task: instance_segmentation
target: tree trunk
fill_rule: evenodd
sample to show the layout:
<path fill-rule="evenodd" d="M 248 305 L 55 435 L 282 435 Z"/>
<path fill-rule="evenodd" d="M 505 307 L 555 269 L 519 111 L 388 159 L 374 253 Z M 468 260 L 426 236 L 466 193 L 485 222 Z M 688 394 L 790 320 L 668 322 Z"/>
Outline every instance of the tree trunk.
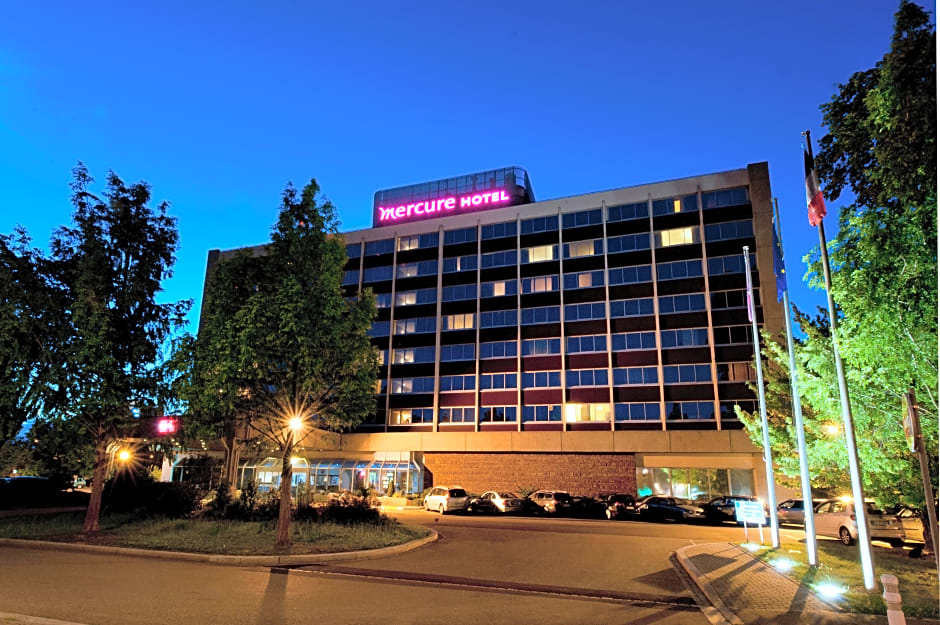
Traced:
<path fill-rule="evenodd" d="M 98 531 L 104 484 L 107 474 L 108 464 L 107 441 L 102 437 L 96 442 L 92 484 L 92 490 L 87 508 L 82 531 L 83 534 L 93 533 Z"/>
<path fill-rule="evenodd" d="M 225 450 L 225 459 L 223 471 L 223 478 L 228 481 L 229 485 L 233 488 L 237 488 L 238 472 L 238 465 L 240 458 L 240 452 L 244 445 L 238 441 L 234 434 L 229 435 L 227 434 L 222 439 L 223 446 Z"/>
<path fill-rule="evenodd" d="M 278 547 L 289 547 L 291 544 L 290 525 L 291 517 L 291 492 L 292 470 L 291 460 L 292 446 L 288 445 L 285 449 L 282 458 L 282 465 L 280 481 L 280 498 L 276 545 Z"/>

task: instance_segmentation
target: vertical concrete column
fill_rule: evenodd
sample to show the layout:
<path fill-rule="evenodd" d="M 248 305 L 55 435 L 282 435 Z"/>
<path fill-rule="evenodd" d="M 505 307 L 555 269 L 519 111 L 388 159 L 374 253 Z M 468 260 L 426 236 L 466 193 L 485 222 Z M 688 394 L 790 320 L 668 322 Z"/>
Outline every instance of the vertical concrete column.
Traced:
<path fill-rule="evenodd" d="M 652 195 L 648 195 L 648 202 L 649 239 L 651 254 L 651 271 L 653 282 L 653 301 L 655 325 L 655 338 L 657 354 L 657 375 L 660 399 L 661 429 L 666 431 L 666 419 L 664 389 L 661 331 L 660 323 L 658 295 L 658 275 L 656 259 L 656 242 L 653 218 L 653 210 Z"/>
<path fill-rule="evenodd" d="M 516 254 L 517 258 L 516 267 L 516 291 L 517 303 L 516 310 L 517 322 L 516 327 L 517 335 L 516 339 L 517 345 L 517 365 L 516 369 L 517 373 L 517 431 L 523 431 L 523 399 L 524 397 L 522 379 L 522 350 L 521 327 L 521 215 L 517 213 L 516 218 Z"/>
<path fill-rule="evenodd" d="M 481 419 L 480 370 L 479 357 L 480 335 L 480 315 L 481 311 L 480 300 L 481 268 L 481 246 L 482 248 L 480 221 L 478 220 L 476 224 L 477 259 L 476 278 L 476 288 L 477 292 L 476 303 L 476 308 L 474 321 L 475 333 L 475 383 L 474 387 L 475 407 L 475 412 L 474 431 L 479 431 Z"/>
<path fill-rule="evenodd" d="M 605 298 L 604 302 L 606 317 L 606 341 L 608 364 L 608 380 L 609 402 L 610 427 L 611 431 L 615 429 L 615 415 L 613 389 L 614 391 L 612 352 L 612 342 L 609 285 L 608 243 L 607 232 L 607 209 L 606 202 L 601 202 L 603 237 L 602 241 L 604 264 L 604 288 Z"/>
<path fill-rule="evenodd" d="M 560 371 L 562 395 L 561 402 L 563 432 L 568 431 L 569 427 L 567 417 L 567 401 L 566 362 L 567 352 L 565 328 L 565 309 L 563 259 L 563 240 L 562 236 L 563 228 L 563 217 L 560 205 L 557 210 L 558 226 L 558 268 L 560 307 Z"/>
<path fill-rule="evenodd" d="M 390 406 L 390 397 L 392 393 L 391 376 L 391 366 L 394 362 L 393 348 L 392 347 L 395 334 L 396 287 L 397 279 L 397 265 L 398 235 L 396 231 L 393 235 L 392 284 L 388 349 L 389 361 L 389 365 L 387 369 L 386 400 L 385 431 L 389 432 Z"/>
<path fill-rule="evenodd" d="M 444 229 L 442 225 L 438 227 L 439 238 L 437 268 L 437 292 L 435 342 L 434 383 L 433 410 L 433 431 L 437 432 L 439 429 L 439 408 L 441 340 L 442 295 L 443 258 L 444 236 Z"/>

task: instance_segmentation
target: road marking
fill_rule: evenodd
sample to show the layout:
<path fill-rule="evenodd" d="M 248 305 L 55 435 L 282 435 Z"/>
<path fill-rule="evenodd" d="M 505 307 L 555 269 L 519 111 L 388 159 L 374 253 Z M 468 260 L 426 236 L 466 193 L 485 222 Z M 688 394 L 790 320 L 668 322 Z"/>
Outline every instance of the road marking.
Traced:
<path fill-rule="evenodd" d="M 642 606 L 647 605 L 664 606 L 669 609 L 691 611 L 699 611 L 699 607 L 693 598 L 681 596 L 666 598 L 638 593 L 627 593 L 615 591 L 578 588 L 570 588 L 477 579 L 422 574 L 403 571 L 388 571 L 357 569 L 349 567 L 323 566 L 288 569 L 290 574 L 353 577 L 398 582 L 416 583 L 434 586 L 468 589 L 483 591 L 550 596 L 569 599 L 611 601 Z"/>
<path fill-rule="evenodd" d="M 697 544 L 694 540 L 690 539 L 688 539 L 691 544 L 693 545 L 697 545 Z"/>

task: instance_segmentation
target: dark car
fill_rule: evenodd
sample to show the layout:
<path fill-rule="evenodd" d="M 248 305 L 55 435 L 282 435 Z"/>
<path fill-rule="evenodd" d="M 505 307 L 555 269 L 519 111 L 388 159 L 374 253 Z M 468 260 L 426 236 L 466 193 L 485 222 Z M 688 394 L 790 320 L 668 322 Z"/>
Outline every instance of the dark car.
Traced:
<path fill-rule="evenodd" d="M 528 499 L 538 506 L 537 511 L 541 513 L 557 514 L 566 512 L 571 508 L 572 498 L 568 492 L 551 490 L 539 490 L 529 495 Z"/>
<path fill-rule="evenodd" d="M 605 510 L 606 506 L 604 502 L 594 498 L 582 496 L 583 497 L 573 497 L 568 512 L 570 516 L 585 518 L 594 518 L 599 519 L 605 517 Z"/>
<path fill-rule="evenodd" d="M 701 505 L 705 513 L 705 517 L 707 521 L 716 523 L 731 522 L 736 522 L 735 501 L 747 501 L 760 502 L 758 498 L 753 496 L 727 495 L 714 497 L 711 501 Z M 769 510 L 767 506 L 763 506 L 765 519 L 769 519 Z M 770 524 L 768 520 L 765 524 Z"/>
<path fill-rule="evenodd" d="M 705 516 L 704 510 L 689 500 L 667 496 L 654 495 L 645 498 L 638 502 L 636 508 L 638 513 L 643 520 L 658 521 L 672 520 L 676 521 L 703 520 Z"/>
<path fill-rule="evenodd" d="M 632 494 L 609 494 L 601 498 L 605 508 L 604 513 L 607 519 L 613 520 L 619 518 L 635 513 L 636 507 L 636 501 Z"/>

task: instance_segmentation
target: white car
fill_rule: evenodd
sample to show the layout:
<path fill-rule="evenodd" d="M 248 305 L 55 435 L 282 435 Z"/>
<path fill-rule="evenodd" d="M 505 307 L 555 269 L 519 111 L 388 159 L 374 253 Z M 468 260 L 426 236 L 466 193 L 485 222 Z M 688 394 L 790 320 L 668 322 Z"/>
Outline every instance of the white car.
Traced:
<path fill-rule="evenodd" d="M 814 516 L 816 531 L 818 535 L 837 538 L 845 545 L 853 545 L 858 537 L 858 529 L 853 501 L 846 498 L 825 500 L 816 508 Z M 904 530 L 900 521 L 893 515 L 887 514 L 875 508 L 873 502 L 866 500 L 866 507 L 872 539 L 883 540 L 896 547 L 903 545 L 904 541 Z"/>
<path fill-rule="evenodd" d="M 424 497 L 424 507 L 426 511 L 436 511 L 443 515 L 448 512 L 467 509 L 469 498 L 466 491 L 460 487 L 435 487 Z"/>
<path fill-rule="evenodd" d="M 468 508 L 469 511 L 477 511 L 507 513 L 517 513 L 522 511 L 524 506 L 524 500 L 517 494 L 510 492 L 489 491 L 478 497 L 471 499 Z"/>

